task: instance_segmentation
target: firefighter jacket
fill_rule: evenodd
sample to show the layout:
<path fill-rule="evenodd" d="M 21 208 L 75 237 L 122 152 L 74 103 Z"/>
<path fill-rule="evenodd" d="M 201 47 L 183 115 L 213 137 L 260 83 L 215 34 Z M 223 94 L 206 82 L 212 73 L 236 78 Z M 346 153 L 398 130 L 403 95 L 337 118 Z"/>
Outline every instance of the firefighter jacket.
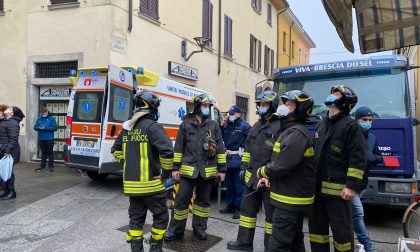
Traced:
<path fill-rule="evenodd" d="M 125 122 L 111 150 L 112 154 L 119 162 L 123 162 L 123 185 L 125 194 L 131 196 L 140 196 L 156 194 L 165 190 L 162 181 L 158 176 L 165 178 L 169 177 L 171 171 L 173 166 L 173 150 L 172 143 L 161 125 L 152 119 L 150 114 L 143 112 L 137 112 L 130 121 Z"/>
<path fill-rule="evenodd" d="M 244 143 L 248 135 L 251 126 L 241 118 L 237 118 L 233 123 L 228 122 L 227 124 L 221 127 L 224 143 L 227 150 L 227 168 L 240 168 L 241 164 L 241 153 L 240 148 L 243 148 Z"/>
<path fill-rule="evenodd" d="M 241 170 L 245 170 L 245 180 L 246 186 L 256 188 L 258 181 L 256 175 L 256 171 L 261 167 L 269 163 L 271 159 L 272 154 L 274 145 L 281 131 L 281 124 L 280 119 L 276 116 L 272 116 L 267 120 L 261 119 L 255 123 L 251 129 L 245 142 L 244 148 L 244 152 L 242 158 Z"/>
<path fill-rule="evenodd" d="M 223 142 L 220 127 L 217 122 L 207 117 L 200 125 L 197 121 L 194 114 L 188 114 L 180 125 L 174 148 L 174 170 L 179 170 L 181 177 L 196 178 L 200 175 L 203 179 L 211 179 L 216 177 L 218 172 L 226 172 L 226 159 L 224 143 Z M 209 157 L 208 143 L 206 143 L 206 139 L 211 139 L 216 148 L 216 155 Z"/>
<path fill-rule="evenodd" d="M 308 212 L 311 208 L 314 201 L 316 178 L 316 173 L 314 155 L 314 151 L 311 138 L 305 124 L 296 122 L 287 122 L 282 120 L 282 124 L 286 126 L 275 143 L 273 149 L 271 160 L 268 164 L 260 168 L 259 172 L 259 176 L 269 179 L 270 183 L 270 193 L 271 203 L 276 207 L 291 211 Z"/>
<path fill-rule="evenodd" d="M 326 117 L 319 123 L 315 132 L 314 140 L 315 144 L 315 157 L 317 168 L 317 191 L 324 195 L 332 197 L 337 197 L 341 198 L 341 191 L 346 187 L 359 191 L 361 187 L 366 165 L 366 150 L 365 139 L 363 135 L 361 127 L 347 114 L 341 113 L 331 118 Z"/>

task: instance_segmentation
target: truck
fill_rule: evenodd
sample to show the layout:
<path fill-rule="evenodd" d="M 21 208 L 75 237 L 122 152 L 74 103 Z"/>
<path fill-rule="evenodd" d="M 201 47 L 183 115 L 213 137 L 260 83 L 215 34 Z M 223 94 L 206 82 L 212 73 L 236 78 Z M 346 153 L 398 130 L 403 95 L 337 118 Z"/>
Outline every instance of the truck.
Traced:
<path fill-rule="evenodd" d="M 271 89 L 280 94 L 290 90 L 298 89 L 307 91 L 314 98 L 314 110 L 308 125 L 309 130 L 313 134 L 318 121 L 327 114 L 327 108 L 324 104 L 325 97 L 329 94 L 329 88 L 334 85 L 343 85 L 348 86 L 354 90 L 358 97 L 358 102 L 352 113 L 359 107 L 363 106 L 370 107 L 375 114 L 371 131 L 377 138 L 378 146 L 384 158 L 383 162 L 372 167 L 369 174 L 367 188 L 362 198 L 362 202 L 369 204 L 401 208 L 409 205 L 419 197 L 419 167 L 417 159 L 416 133 L 415 126 L 420 123 L 415 117 L 415 87 L 413 71 L 413 67 L 405 56 L 399 55 L 390 55 L 386 56 L 376 56 L 363 59 L 294 66 L 276 69 L 272 76 L 272 84 L 264 84 L 256 88 L 258 93 L 265 89 Z"/>
<path fill-rule="evenodd" d="M 193 111 L 193 97 L 202 94 L 208 94 L 214 101 L 211 111 L 211 119 L 221 122 L 222 118 L 217 103 L 212 95 L 208 92 L 162 77 L 155 73 L 137 66 L 120 67 L 112 65 L 106 67 L 89 67 L 72 70 L 69 78 L 73 86 L 69 103 L 66 120 L 66 137 L 64 161 L 65 166 L 85 171 L 90 178 L 96 180 L 104 180 L 109 174 L 122 175 L 122 167 L 111 154 L 111 148 L 121 129 L 124 122 L 131 118 L 134 109 L 133 100 L 133 95 L 140 90 L 149 90 L 158 95 L 161 99 L 159 123 L 163 126 L 170 139 L 174 142 L 184 115 Z"/>

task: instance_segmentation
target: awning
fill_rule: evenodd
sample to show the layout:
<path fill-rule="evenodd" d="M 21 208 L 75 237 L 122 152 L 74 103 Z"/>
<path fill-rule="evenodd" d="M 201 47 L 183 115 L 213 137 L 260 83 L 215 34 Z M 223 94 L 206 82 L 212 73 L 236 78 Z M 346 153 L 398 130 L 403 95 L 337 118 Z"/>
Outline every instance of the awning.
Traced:
<path fill-rule="evenodd" d="M 349 51 L 354 52 L 354 48 L 352 40 L 352 6 L 355 8 L 358 27 L 359 45 L 362 54 L 371 53 L 400 48 L 420 44 L 420 0 L 322 0 L 325 9 L 330 19 L 334 25 L 344 45 Z"/>

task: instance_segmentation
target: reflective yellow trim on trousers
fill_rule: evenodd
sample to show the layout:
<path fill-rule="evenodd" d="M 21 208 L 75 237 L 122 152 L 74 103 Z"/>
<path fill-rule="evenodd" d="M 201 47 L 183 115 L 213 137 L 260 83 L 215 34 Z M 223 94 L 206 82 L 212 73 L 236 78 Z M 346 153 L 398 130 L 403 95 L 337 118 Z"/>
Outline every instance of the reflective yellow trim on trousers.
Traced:
<path fill-rule="evenodd" d="M 174 158 L 173 162 L 177 163 L 181 163 L 182 162 L 183 154 L 183 153 L 174 152 Z"/>
<path fill-rule="evenodd" d="M 239 225 L 246 228 L 255 229 L 256 227 L 256 223 L 257 219 L 256 218 L 252 218 L 242 215 L 240 215 L 240 220 Z"/>
<path fill-rule="evenodd" d="M 277 142 L 275 142 L 275 144 L 273 148 L 273 151 L 279 153 L 280 153 L 281 149 L 281 143 Z"/>
<path fill-rule="evenodd" d="M 196 205 L 194 205 L 192 211 L 194 215 L 205 218 L 208 218 L 210 214 L 210 207 L 203 207 Z"/>
<path fill-rule="evenodd" d="M 262 176 L 263 177 L 267 179 L 268 179 L 268 176 L 267 176 L 265 171 L 266 167 L 267 166 L 263 166 L 260 171 L 260 172 Z"/>
<path fill-rule="evenodd" d="M 153 239 L 158 240 L 162 240 L 164 235 L 166 231 L 165 229 L 161 229 L 153 228 L 151 229 L 152 237 Z"/>
<path fill-rule="evenodd" d="M 329 235 L 323 235 L 313 234 L 309 234 L 310 243 L 311 242 L 323 244 L 329 243 Z"/>
<path fill-rule="evenodd" d="M 226 155 L 224 154 L 217 154 L 217 163 L 220 164 L 225 164 L 226 162 Z"/>
<path fill-rule="evenodd" d="M 180 221 L 187 219 L 188 217 L 189 210 L 187 209 L 182 210 L 174 209 L 174 219 Z"/>
<path fill-rule="evenodd" d="M 138 240 L 142 239 L 143 231 L 141 230 L 133 230 L 129 229 L 129 230 L 126 237 L 127 242 L 134 240 Z"/>
<path fill-rule="evenodd" d="M 248 183 L 250 179 L 252 174 L 251 175 L 251 171 L 250 173 L 247 169 L 245 172 L 245 182 Z"/>
<path fill-rule="evenodd" d="M 248 152 L 244 152 L 242 155 L 242 162 L 249 163 L 251 158 L 250 153 Z"/>
<path fill-rule="evenodd" d="M 353 168 L 348 168 L 347 176 L 349 177 L 353 177 L 361 180 L 363 179 L 364 171 L 359 169 Z"/>
<path fill-rule="evenodd" d="M 314 155 L 314 151 L 313 147 L 309 147 L 311 148 L 308 148 L 305 150 L 304 157 L 313 157 Z"/>
<path fill-rule="evenodd" d="M 276 201 L 287 204 L 294 205 L 308 205 L 313 204 L 314 200 L 314 196 L 306 198 L 300 197 L 291 197 L 283 195 L 277 194 L 271 191 L 270 194 L 270 198 Z"/>
<path fill-rule="evenodd" d="M 265 233 L 269 234 L 270 235 L 272 234 L 272 230 L 273 224 L 269 222 L 265 221 Z"/>
<path fill-rule="evenodd" d="M 181 175 L 192 176 L 195 170 L 195 167 L 191 166 L 183 165 L 182 164 L 180 170 L 179 170 Z"/>
<path fill-rule="evenodd" d="M 334 239 L 333 244 L 336 250 L 343 252 L 348 251 L 350 251 L 352 246 L 351 242 L 345 243 L 342 244 L 337 242 Z"/>
<path fill-rule="evenodd" d="M 341 196 L 341 192 L 345 187 L 345 185 L 343 184 L 332 183 L 323 181 L 322 184 L 321 193 L 323 193 L 329 195 L 337 196 Z"/>
<path fill-rule="evenodd" d="M 217 174 L 217 167 L 206 167 L 205 170 L 205 174 L 206 178 L 213 177 L 215 177 Z"/>

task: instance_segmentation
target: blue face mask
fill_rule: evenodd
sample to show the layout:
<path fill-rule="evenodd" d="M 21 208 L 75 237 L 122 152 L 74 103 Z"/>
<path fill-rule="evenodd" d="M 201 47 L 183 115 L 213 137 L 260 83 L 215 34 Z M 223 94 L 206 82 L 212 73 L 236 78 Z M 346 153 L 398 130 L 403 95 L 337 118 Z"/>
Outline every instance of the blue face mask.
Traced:
<path fill-rule="evenodd" d="M 359 122 L 359 125 L 365 130 L 369 130 L 371 127 L 371 123 L 363 121 Z"/>
<path fill-rule="evenodd" d="M 208 108 L 203 108 L 201 109 L 201 113 L 204 117 L 208 117 L 210 114 L 210 109 Z"/>
<path fill-rule="evenodd" d="M 262 116 L 266 114 L 268 110 L 267 108 L 259 107 L 258 110 L 259 115 Z"/>
<path fill-rule="evenodd" d="M 333 104 L 335 100 L 336 102 L 337 98 L 334 94 L 329 94 L 331 95 L 327 96 L 326 100 L 324 102 L 325 105 L 329 106 Z"/>
<path fill-rule="evenodd" d="M 236 119 L 235 116 L 229 116 L 229 122 L 233 123 Z"/>
<path fill-rule="evenodd" d="M 41 117 L 45 118 L 49 115 L 46 115 L 42 114 Z"/>

